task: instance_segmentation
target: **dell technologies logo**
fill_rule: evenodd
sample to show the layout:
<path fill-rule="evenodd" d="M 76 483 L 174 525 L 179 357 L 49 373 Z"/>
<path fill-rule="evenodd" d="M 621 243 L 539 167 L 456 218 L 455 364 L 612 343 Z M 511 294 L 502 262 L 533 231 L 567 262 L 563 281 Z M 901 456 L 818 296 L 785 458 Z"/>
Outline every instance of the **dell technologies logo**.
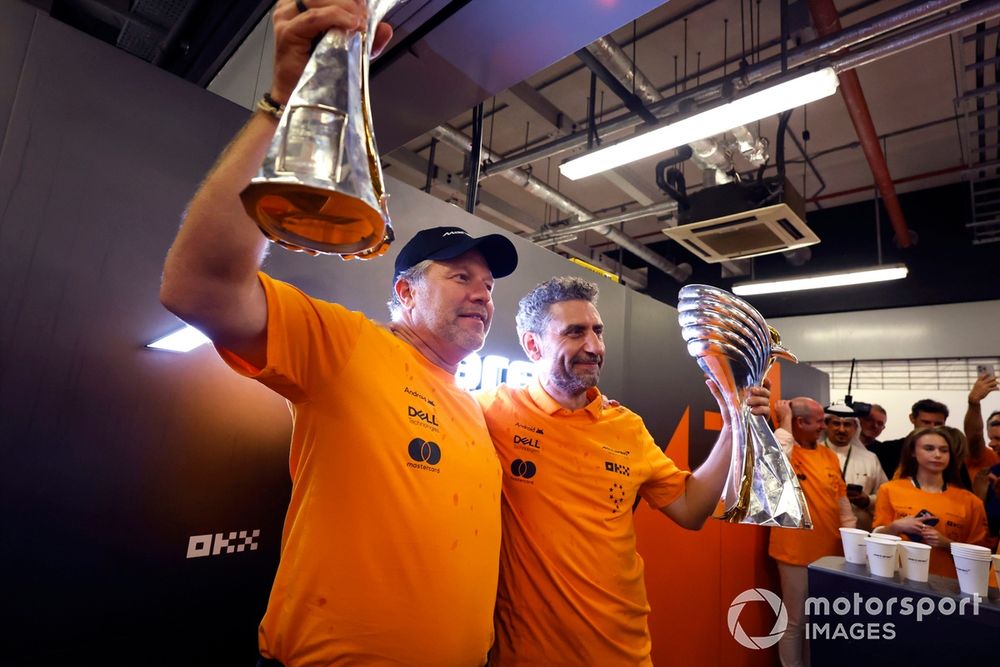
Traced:
<path fill-rule="evenodd" d="M 186 558 L 188 559 L 211 556 L 217 556 L 223 553 L 230 554 L 237 552 L 252 551 L 257 550 L 259 545 L 255 540 L 260 536 L 260 529 L 252 529 L 254 530 L 232 531 L 227 534 L 220 533 L 190 536 L 188 545 Z"/>
<path fill-rule="evenodd" d="M 406 465 L 411 468 L 440 473 L 440 468 L 436 467 L 440 461 L 442 456 L 440 447 L 437 443 L 430 441 L 426 441 L 420 438 L 415 438 L 409 442 L 407 450 L 412 462 L 407 462 Z"/>
<path fill-rule="evenodd" d="M 538 439 L 528 436 L 524 436 L 515 434 L 513 437 L 513 443 L 515 446 L 528 447 L 536 449 L 540 449 L 540 443 Z"/>
<path fill-rule="evenodd" d="M 438 426 L 436 415 L 428 412 L 417 409 L 412 406 L 408 406 L 408 416 L 411 420 L 415 418 L 434 426 Z"/>

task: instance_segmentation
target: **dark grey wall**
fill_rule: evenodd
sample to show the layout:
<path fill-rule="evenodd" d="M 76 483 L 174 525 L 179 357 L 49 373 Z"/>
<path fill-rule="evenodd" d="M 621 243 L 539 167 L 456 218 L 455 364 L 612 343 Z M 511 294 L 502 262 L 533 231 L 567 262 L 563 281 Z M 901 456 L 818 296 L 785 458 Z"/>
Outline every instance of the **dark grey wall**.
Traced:
<path fill-rule="evenodd" d="M 232 376 L 208 349 L 188 356 L 156 354 L 142 346 L 178 323 L 156 302 L 160 265 L 188 196 L 219 150 L 242 122 L 246 112 L 14 2 L 0 5 L 0 81 L 10 93 L 0 105 L 4 131 L 0 153 L 0 394 L 5 522 L 1 532 L 7 585 L 1 613 L 10 632 L 4 661 L 13 664 L 150 664 L 174 659 L 182 665 L 197 645 L 211 655 L 253 655 L 257 621 L 275 564 L 287 485 L 287 411 L 262 389 Z M 188 560 L 186 555 L 190 535 L 262 529 L 256 552 Z"/>
<path fill-rule="evenodd" d="M 0 487 L 6 516 L 0 538 L 6 575 L 2 621 L 6 631 L 5 664 L 252 664 L 256 651 L 256 626 L 264 608 L 277 556 L 288 491 L 288 410 L 279 398 L 228 371 L 208 346 L 185 355 L 145 350 L 148 342 L 179 327 L 179 321 L 160 307 L 157 296 L 162 261 L 187 201 L 220 150 L 246 118 L 246 111 L 64 26 L 17 2 L 0 5 L 0 83 L 13 94 L 0 103 L 0 256 L 0 430 L 4 463 Z M 711 407 L 695 364 L 683 351 L 674 310 L 589 273 L 521 239 L 514 239 L 522 258 L 517 273 L 496 287 L 497 315 L 485 352 L 521 359 L 512 321 L 516 299 L 533 285 L 555 274 L 587 275 L 602 284 L 601 310 L 607 325 L 608 365 L 601 388 L 644 414 L 656 438 L 665 444 L 688 403 Z M 266 269 L 314 294 L 384 318 L 392 255 L 418 228 L 457 223 L 478 234 L 497 230 L 454 207 L 390 179 L 391 207 L 400 239 L 389 257 L 362 264 L 274 250 Z M 227 534 L 244 530 L 256 548 L 188 559 L 191 536 Z M 714 436 L 696 433 L 692 462 L 698 462 Z"/>
<path fill-rule="evenodd" d="M 830 404 L 829 377 L 826 373 L 806 364 L 794 364 L 784 361 L 779 361 L 781 368 L 781 392 L 784 397 L 789 398 L 804 396 L 812 398 L 825 406 Z M 834 397 L 839 400 L 843 397 Z"/>

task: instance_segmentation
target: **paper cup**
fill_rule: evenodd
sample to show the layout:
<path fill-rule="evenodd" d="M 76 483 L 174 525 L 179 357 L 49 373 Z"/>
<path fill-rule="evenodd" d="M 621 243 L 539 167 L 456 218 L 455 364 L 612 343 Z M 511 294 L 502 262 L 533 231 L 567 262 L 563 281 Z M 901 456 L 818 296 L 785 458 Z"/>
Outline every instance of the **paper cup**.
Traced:
<path fill-rule="evenodd" d="M 901 542 L 903 539 L 901 536 L 895 535 L 885 532 L 873 532 L 870 536 L 885 540 L 897 542 Z"/>
<path fill-rule="evenodd" d="M 958 576 L 960 590 L 967 594 L 977 594 L 985 598 L 988 594 L 988 587 L 990 560 L 984 560 L 953 554 L 953 558 Z"/>
<path fill-rule="evenodd" d="M 905 579 L 924 583 L 928 581 L 931 548 L 928 544 L 904 541 L 899 543 L 901 566 L 901 573 Z"/>
<path fill-rule="evenodd" d="M 876 536 L 864 538 L 869 567 L 872 574 L 883 577 L 893 578 L 898 561 L 897 556 L 897 543 L 892 540 L 887 540 Z"/>
<path fill-rule="evenodd" d="M 866 547 L 863 539 L 869 536 L 868 532 L 863 530 L 851 528 L 842 528 L 840 530 L 842 541 L 845 560 L 850 563 L 863 565 L 867 563 L 866 556 Z"/>

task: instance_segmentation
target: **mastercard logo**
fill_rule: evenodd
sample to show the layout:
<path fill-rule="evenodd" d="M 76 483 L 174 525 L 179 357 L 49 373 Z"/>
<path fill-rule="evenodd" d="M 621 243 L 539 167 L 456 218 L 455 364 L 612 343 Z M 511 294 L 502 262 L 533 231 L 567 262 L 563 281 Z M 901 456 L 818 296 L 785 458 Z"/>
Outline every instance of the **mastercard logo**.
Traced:
<path fill-rule="evenodd" d="M 520 459 L 516 459 L 511 463 L 510 470 L 513 476 L 522 478 L 529 479 L 535 475 L 537 471 L 536 465 L 533 462 Z"/>
<path fill-rule="evenodd" d="M 433 466 L 438 464 L 441 458 L 441 451 L 439 445 L 431 441 L 425 441 L 419 438 L 415 438 L 408 444 L 408 453 L 411 459 L 417 462 L 422 462 Z"/>

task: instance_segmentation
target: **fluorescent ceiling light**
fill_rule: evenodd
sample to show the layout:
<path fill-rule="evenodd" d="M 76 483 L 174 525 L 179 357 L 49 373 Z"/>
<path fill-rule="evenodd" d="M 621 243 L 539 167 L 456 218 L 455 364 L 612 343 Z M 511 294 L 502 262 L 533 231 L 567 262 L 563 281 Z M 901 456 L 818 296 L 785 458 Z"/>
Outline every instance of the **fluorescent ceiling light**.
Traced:
<path fill-rule="evenodd" d="M 598 173 L 684 145 L 696 140 L 718 135 L 734 127 L 772 116 L 787 110 L 824 98 L 836 92 L 839 83 L 835 71 L 828 67 L 773 86 L 737 99 L 733 101 L 570 160 L 560 166 L 561 174 L 573 180 Z"/>
<path fill-rule="evenodd" d="M 188 325 L 183 328 L 168 335 L 160 338 L 150 343 L 146 347 L 150 348 L 181 352 L 187 352 L 205 343 L 211 342 L 209 338 L 195 328 Z"/>
<path fill-rule="evenodd" d="M 770 281 L 760 281 L 737 284 L 733 284 L 733 292 L 741 296 L 798 291 L 813 289 L 854 285 L 900 279 L 907 277 L 908 269 L 904 264 L 894 264 L 846 272 L 822 274 L 801 278 Z"/>

